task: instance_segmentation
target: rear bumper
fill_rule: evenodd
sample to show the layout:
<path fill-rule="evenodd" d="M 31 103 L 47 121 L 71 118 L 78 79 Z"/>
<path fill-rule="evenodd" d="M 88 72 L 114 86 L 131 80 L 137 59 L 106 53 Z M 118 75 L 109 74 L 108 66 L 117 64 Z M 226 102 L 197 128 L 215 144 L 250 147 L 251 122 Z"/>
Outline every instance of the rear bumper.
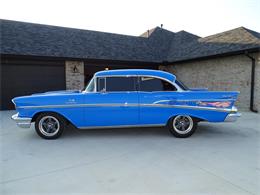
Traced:
<path fill-rule="evenodd" d="M 22 128 L 30 128 L 31 124 L 31 122 L 32 118 L 19 117 L 18 114 L 18 113 L 14 115 L 13 114 L 12 119 L 16 122 L 17 126 L 18 126 Z"/>
<path fill-rule="evenodd" d="M 240 116 L 241 118 L 241 113 L 231 113 L 226 116 L 228 117 L 226 117 L 224 122 L 232 122 L 236 121 Z"/>

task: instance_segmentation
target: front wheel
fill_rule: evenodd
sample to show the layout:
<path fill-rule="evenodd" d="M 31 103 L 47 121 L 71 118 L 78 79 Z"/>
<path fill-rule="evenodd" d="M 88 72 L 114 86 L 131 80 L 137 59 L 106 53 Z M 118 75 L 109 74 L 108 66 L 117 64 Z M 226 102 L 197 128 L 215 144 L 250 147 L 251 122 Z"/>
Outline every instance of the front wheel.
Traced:
<path fill-rule="evenodd" d="M 44 114 L 40 114 L 36 119 L 35 123 L 35 127 L 37 134 L 41 137 L 45 139 L 55 139 L 59 137 L 60 137 L 63 132 L 65 126 L 65 122 L 63 118 L 60 116 L 54 113 L 42 113 Z"/>
<path fill-rule="evenodd" d="M 169 121 L 169 129 L 172 134 L 176 137 L 181 138 L 185 138 L 191 136 L 195 131 L 197 127 L 197 121 L 193 118 L 187 115 L 178 115 L 174 117 Z"/>

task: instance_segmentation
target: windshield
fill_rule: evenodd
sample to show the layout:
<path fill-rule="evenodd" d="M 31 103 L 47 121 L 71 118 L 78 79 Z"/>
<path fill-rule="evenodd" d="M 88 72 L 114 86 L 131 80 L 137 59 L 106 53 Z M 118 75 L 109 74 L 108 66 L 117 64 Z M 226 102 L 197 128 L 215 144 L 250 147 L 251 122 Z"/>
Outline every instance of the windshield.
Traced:
<path fill-rule="evenodd" d="M 95 78 L 94 80 L 94 76 L 89 82 L 87 85 L 86 90 L 84 91 L 89 92 L 93 92 L 95 87 L 94 82 Z"/>
<path fill-rule="evenodd" d="M 178 79 L 177 80 L 176 78 L 175 83 L 184 90 L 189 90 L 189 88 L 182 82 Z"/>

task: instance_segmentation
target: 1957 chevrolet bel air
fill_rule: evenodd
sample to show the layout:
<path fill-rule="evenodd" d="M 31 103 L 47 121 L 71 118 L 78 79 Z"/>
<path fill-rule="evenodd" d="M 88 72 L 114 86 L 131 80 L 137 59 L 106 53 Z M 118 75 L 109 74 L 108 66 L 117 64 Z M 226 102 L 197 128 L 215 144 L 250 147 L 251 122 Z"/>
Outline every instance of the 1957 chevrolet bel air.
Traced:
<path fill-rule="evenodd" d="M 183 138 L 191 136 L 197 127 L 198 122 L 202 121 L 215 122 L 220 122 L 235 121 L 240 115 L 234 105 L 239 92 L 208 91 L 205 89 L 189 89 L 171 74 L 163 71 L 135 69 L 130 70 L 119 70 L 103 71 L 97 72 L 87 86 L 83 91 L 58 91 L 35 94 L 29 96 L 17 97 L 12 100 L 16 107 L 18 113 L 12 116 L 19 127 L 28 128 L 35 122 L 35 129 L 39 136 L 46 139 L 54 139 L 60 137 L 66 125 L 70 123 L 76 127 L 82 129 L 125 127 L 164 126 L 168 126 L 170 131 L 174 136 Z"/>

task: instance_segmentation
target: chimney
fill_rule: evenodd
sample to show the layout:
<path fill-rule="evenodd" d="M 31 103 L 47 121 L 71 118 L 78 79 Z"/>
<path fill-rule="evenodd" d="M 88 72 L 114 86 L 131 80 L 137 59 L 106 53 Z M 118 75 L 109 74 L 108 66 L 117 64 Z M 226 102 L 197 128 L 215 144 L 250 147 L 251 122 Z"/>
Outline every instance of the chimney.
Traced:
<path fill-rule="evenodd" d="M 161 24 L 160 27 L 163 28 L 163 24 Z"/>

